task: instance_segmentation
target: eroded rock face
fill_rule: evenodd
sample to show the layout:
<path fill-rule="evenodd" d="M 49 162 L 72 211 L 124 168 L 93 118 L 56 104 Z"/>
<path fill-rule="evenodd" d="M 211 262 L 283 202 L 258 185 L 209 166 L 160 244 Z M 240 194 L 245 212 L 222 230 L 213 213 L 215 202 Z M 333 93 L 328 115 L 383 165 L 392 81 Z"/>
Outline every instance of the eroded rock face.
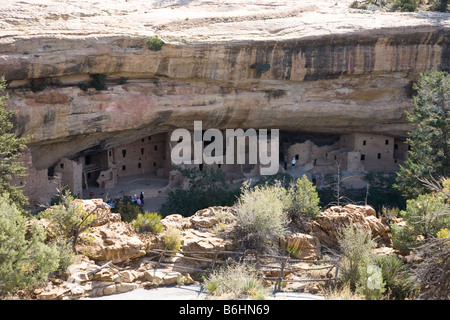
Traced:
<path fill-rule="evenodd" d="M 448 21 L 443 15 L 430 13 L 425 20 L 418 14 L 404 15 L 380 12 L 372 16 L 366 12 L 349 9 L 350 1 L 341 1 L 331 6 L 328 1 L 281 1 L 275 6 L 268 0 L 239 5 L 231 4 L 224 8 L 222 3 L 193 1 L 187 5 L 195 6 L 196 17 L 188 17 L 185 4 L 173 3 L 162 9 L 155 2 L 133 3 L 116 2 L 104 6 L 90 0 L 88 6 L 66 4 L 69 8 L 63 8 L 59 2 L 47 2 L 37 10 L 14 3 L 8 4 L 1 13 L 3 36 L 0 40 L 0 69 L 14 90 L 7 107 L 19 110 L 16 120 L 16 132 L 30 137 L 34 166 L 39 169 L 45 169 L 64 157 L 72 157 L 89 150 L 99 151 L 131 142 L 150 134 L 170 132 L 176 128 L 192 128 L 194 120 L 202 121 L 205 128 L 274 128 L 286 131 L 332 133 L 366 132 L 404 137 L 410 128 L 402 112 L 410 106 L 411 83 L 422 72 L 432 68 L 446 70 L 450 69 Z M 108 90 L 98 91 L 92 88 L 85 92 L 76 85 L 89 79 L 89 74 L 106 74 Z M 146 47 L 145 38 L 156 30 L 167 40 L 160 51 L 151 51 Z M 20 86 L 31 84 L 40 92 L 24 92 Z M 68 15 L 70 8 L 80 13 L 79 18 Z"/>

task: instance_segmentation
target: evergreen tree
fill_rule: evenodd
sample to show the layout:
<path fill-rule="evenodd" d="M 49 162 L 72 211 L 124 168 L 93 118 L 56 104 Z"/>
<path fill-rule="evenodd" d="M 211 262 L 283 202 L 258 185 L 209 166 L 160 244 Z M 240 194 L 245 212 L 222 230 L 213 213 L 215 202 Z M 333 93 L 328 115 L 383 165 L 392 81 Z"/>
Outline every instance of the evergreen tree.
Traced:
<path fill-rule="evenodd" d="M 20 206 L 27 204 L 27 198 L 23 195 L 22 188 L 11 184 L 12 179 L 15 178 L 23 179 L 25 176 L 25 168 L 19 160 L 22 154 L 21 150 L 25 147 L 26 138 L 18 138 L 13 131 L 12 133 L 13 125 L 10 119 L 16 111 L 7 110 L 5 109 L 6 101 L 9 97 L 5 91 L 6 85 L 4 77 L 0 78 L 0 194 L 4 193 L 8 193 L 12 201 Z"/>
<path fill-rule="evenodd" d="M 450 104 L 450 76 L 447 72 L 429 71 L 420 76 L 418 82 L 413 86 L 417 93 L 413 98 L 413 108 L 412 113 L 406 112 L 409 121 L 415 125 L 407 140 L 410 146 L 410 150 L 408 153 L 408 158 L 400 168 L 397 175 L 397 183 L 396 187 L 408 198 L 414 198 L 429 191 L 420 180 L 433 178 L 450 177 L 450 120 L 449 116 Z"/>
<path fill-rule="evenodd" d="M 56 245 L 49 246 L 45 244 L 46 233 L 42 227 L 37 223 L 28 224 L 28 220 L 22 213 L 17 205 L 11 200 L 7 194 L 0 194 L 0 296 L 8 292 L 12 292 L 22 289 L 30 289 L 40 284 L 46 280 L 49 273 L 57 270 L 59 265 L 59 251 Z"/>

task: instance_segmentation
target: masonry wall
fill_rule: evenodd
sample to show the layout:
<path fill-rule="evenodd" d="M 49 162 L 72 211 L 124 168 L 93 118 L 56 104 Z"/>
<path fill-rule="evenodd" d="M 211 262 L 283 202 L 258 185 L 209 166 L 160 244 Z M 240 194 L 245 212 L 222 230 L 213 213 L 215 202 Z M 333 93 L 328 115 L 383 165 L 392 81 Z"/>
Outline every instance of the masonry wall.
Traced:
<path fill-rule="evenodd" d="M 28 148 L 26 148 L 21 158 L 23 162 L 26 169 L 26 175 L 24 183 L 21 183 L 15 179 L 13 179 L 12 184 L 15 185 L 24 185 L 23 190 L 24 195 L 28 197 L 29 204 L 33 209 L 42 204 L 49 204 L 50 200 L 55 194 L 57 191 L 58 183 L 57 179 L 53 178 L 49 178 L 47 169 L 38 170 L 33 166 L 31 153 Z"/>
<path fill-rule="evenodd" d="M 158 170 L 166 167 L 167 160 L 166 153 L 166 134 L 159 134 L 142 138 L 130 144 L 108 150 L 109 163 L 115 162 L 115 166 L 117 170 L 117 176 L 122 177 L 131 175 L 146 174 L 157 174 Z"/>
<path fill-rule="evenodd" d="M 64 158 L 56 165 L 54 170 L 55 174 L 60 177 L 62 186 L 70 189 L 75 196 L 82 196 L 82 176 L 83 164 L 79 161 L 74 161 Z"/>
<path fill-rule="evenodd" d="M 368 134 L 354 133 L 355 134 L 343 135 L 341 138 L 342 147 L 346 147 L 360 152 L 360 161 L 366 171 L 375 172 L 391 172 L 397 169 L 397 165 L 394 160 L 394 138 L 382 135 L 372 135 Z"/>

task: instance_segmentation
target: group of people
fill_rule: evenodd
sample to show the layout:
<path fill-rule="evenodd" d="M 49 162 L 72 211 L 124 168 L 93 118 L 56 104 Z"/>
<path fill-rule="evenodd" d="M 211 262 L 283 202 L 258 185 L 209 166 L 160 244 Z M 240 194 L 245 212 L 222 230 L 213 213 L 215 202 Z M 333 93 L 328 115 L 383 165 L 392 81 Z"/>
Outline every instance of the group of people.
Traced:
<path fill-rule="evenodd" d="M 143 206 L 144 204 L 144 192 L 141 192 L 138 198 L 137 194 L 134 194 L 132 198 L 132 202 L 136 202 L 139 206 Z"/>

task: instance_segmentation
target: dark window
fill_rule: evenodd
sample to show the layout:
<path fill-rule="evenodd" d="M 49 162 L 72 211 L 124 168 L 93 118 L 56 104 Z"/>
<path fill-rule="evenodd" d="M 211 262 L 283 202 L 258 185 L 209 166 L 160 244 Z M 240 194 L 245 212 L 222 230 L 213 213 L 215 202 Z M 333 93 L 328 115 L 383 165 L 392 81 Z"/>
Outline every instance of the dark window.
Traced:
<path fill-rule="evenodd" d="M 398 144 L 394 144 L 394 149 L 397 150 L 398 148 Z"/>
<path fill-rule="evenodd" d="M 143 138 L 142 137 L 141 142 L 144 142 L 146 140 Z"/>
<path fill-rule="evenodd" d="M 90 165 L 91 163 L 91 157 L 89 156 L 85 156 L 85 165 Z"/>
<path fill-rule="evenodd" d="M 138 163 L 138 168 L 141 168 L 141 163 Z"/>
<path fill-rule="evenodd" d="M 141 155 L 144 155 L 144 148 L 141 148 Z"/>
<path fill-rule="evenodd" d="M 122 150 L 122 153 L 123 157 L 126 157 L 126 150 L 124 150 L 126 149 Z"/>
<path fill-rule="evenodd" d="M 56 168 L 52 167 L 49 167 L 48 170 L 48 177 L 54 177 L 54 169 Z"/>
<path fill-rule="evenodd" d="M 366 145 L 366 140 L 363 140 L 363 145 Z"/>
<path fill-rule="evenodd" d="M 299 155 L 297 155 L 299 154 L 295 155 L 295 159 L 298 160 L 299 160 Z"/>
<path fill-rule="evenodd" d="M 365 160 L 365 155 L 363 154 L 361 154 L 360 159 L 360 160 L 364 161 L 362 160 Z"/>
<path fill-rule="evenodd" d="M 156 144 L 154 147 L 155 152 L 157 149 L 158 151 L 158 146 Z"/>
<path fill-rule="evenodd" d="M 122 167 L 122 171 L 125 171 L 126 170 L 126 166 L 124 164 Z"/>
<path fill-rule="evenodd" d="M 148 140 L 151 140 L 151 136 L 148 136 Z"/>
<path fill-rule="evenodd" d="M 155 163 L 157 162 L 153 162 L 153 165 L 155 168 L 157 164 Z"/>
<path fill-rule="evenodd" d="M 381 159 L 381 153 L 378 153 L 377 156 L 378 159 Z"/>
<path fill-rule="evenodd" d="M 60 165 L 61 170 L 62 169 L 64 169 L 64 164 L 62 162 Z"/>
<path fill-rule="evenodd" d="M 388 145 L 389 144 L 389 140 L 385 140 L 385 145 Z"/>

